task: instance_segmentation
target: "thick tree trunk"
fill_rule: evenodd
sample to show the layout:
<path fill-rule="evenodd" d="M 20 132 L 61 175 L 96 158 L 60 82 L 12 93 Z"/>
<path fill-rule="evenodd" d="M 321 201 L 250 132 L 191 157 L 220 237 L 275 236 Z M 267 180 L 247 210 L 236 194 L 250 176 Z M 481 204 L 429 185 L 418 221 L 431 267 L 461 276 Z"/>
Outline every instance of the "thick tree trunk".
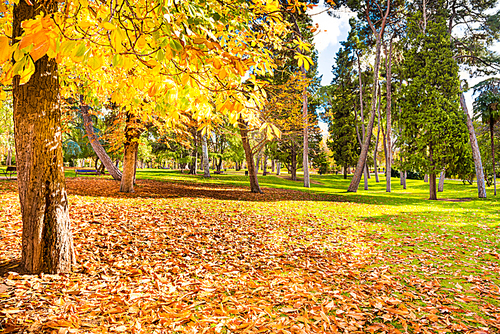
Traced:
<path fill-rule="evenodd" d="M 303 163 L 304 183 L 304 187 L 310 188 L 309 162 L 308 156 L 309 152 L 308 137 L 308 104 L 307 93 L 304 89 L 303 98 L 303 122 L 304 126 L 303 133 Z M 304 78 L 305 76 L 305 69 L 303 68 Z"/>
<path fill-rule="evenodd" d="M 446 172 L 445 174 L 445 170 L 444 168 L 441 172 L 439 180 L 438 191 L 439 192 L 443 192 L 444 190 L 444 182 L 445 176 Z"/>
<path fill-rule="evenodd" d="M 460 103 L 464 112 L 466 116 L 466 122 L 469 133 L 469 136 L 475 167 L 478 191 L 478 198 L 486 198 L 486 191 L 484 173 L 483 169 L 481 156 L 476 137 L 474 126 L 470 116 L 468 112 L 467 106 L 465 102 L 465 98 L 463 93 L 461 93 L 460 98 Z"/>
<path fill-rule="evenodd" d="M 238 121 L 238 126 L 240 130 L 241 140 L 242 138 L 242 143 L 245 153 L 250 182 L 251 192 L 254 193 L 263 193 L 259 185 L 258 181 L 257 172 L 255 168 L 254 159 L 254 155 L 252 152 L 248 135 L 248 126 L 246 122 L 241 118 Z"/>
<path fill-rule="evenodd" d="M 371 107 L 371 111 L 368 126 L 356 168 L 355 172 L 351 180 L 348 190 L 348 192 L 357 192 L 361 178 L 368 154 L 369 146 L 373 128 L 375 115 L 376 111 L 376 107 L 378 87 L 377 83 L 379 74 L 381 51 L 381 34 L 376 37 L 376 54 L 374 66 L 374 76 L 373 74 L 374 81 L 372 94 Z M 381 33 L 383 34 L 383 30 Z"/>
<path fill-rule="evenodd" d="M 493 117 L 490 117 L 490 123 L 489 121 L 490 129 L 491 147 L 492 157 L 493 175 L 494 195 L 496 196 L 497 193 L 496 188 L 496 165 L 495 156 L 494 137 L 494 127 L 495 121 L 494 123 Z"/>
<path fill-rule="evenodd" d="M 208 148 L 206 135 L 202 135 L 202 145 L 203 163 L 204 177 L 208 178 L 212 177 L 210 175 L 210 168 L 209 161 Z M 236 168 L 237 170 L 237 166 L 236 164 Z"/>
<path fill-rule="evenodd" d="M 121 180 L 122 172 L 118 168 L 113 162 L 106 152 L 104 148 L 103 148 L 94 132 L 92 120 L 88 112 L 89 108 L 84 102 L 83 96 L 80 94 L 80 110 L 83 120 L 87 136 L 94 151 L 104 165 L 111 176 L 116 180 Z"/>
<path fill-rule="evenodd" d="M 437 194 L 436 189 L 437 191 L 436 184 L 436 175 L 435 173 L 431 173 L 429 176 L 429 183 L 430 195 L 429 199 L 432 200 L 437 200 Z"/>
<path fill-rule="evenodd" d="M 18 186 L 23 224 L 22 237 L 22 265 L 28 273 L 68 273 L 75 262 L 75 258 L 65 183 L 61 135 L 61 117 L 57 61 L 44 56 L 35 62 L 35 72 L 27 83 L 21 85 L 19 75 L 13 78 L 13 103 Z M 28 5 L 25 0 L 21 0 L 14 6 L 13 17 L 13 38 L 17 41 L 22 32 L 21 24 L 24 20 L 33 19 L 43 10 L 48 16 L 57 11 L 57 1 L 46 1 L 43 6 L 34 0 L 34 5 Z"/>
<path fill-rule="evenodd" d="M 121 180 L 120 188 L 120 192 L 125 192 L 130 193 L 134 191 L 134 186 L 137 163 L 137 156 L 139 143 L 140 133 L 137 122 L 135 117 L 132 113 L 128 112 L 127 115 L 127 122 L 125 130 L 124 158 L 123 163 L 123 174 Z"/>

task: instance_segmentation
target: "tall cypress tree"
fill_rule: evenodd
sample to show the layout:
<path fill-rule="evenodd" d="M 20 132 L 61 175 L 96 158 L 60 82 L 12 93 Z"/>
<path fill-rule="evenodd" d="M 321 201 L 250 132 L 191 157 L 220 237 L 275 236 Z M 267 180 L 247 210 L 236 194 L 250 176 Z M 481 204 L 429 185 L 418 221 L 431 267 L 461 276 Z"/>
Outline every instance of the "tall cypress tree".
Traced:
<path fill-rule="evenodd" d="M 462 169 L 470 165 L 470 157 L 467 147 L 467 131 L 463 113 L 459 112 L 459 95 L 460 89 L 458 71 L 458 66 L 454 60 L 450 36 L 447 30 L 445 13 L 438 4 L 432 9 L 433 15 L 424 15 L 420 11 L 408 22 L 407 49 L 403 66 L 407 80 L 407 84 L 403 89 L 403 98 L 401 119 L 403 127 L 400 143 L 402 152 L 405 156 L 407 168 L 429 174 L 430 200 L 437 200 L 436 189 L 436 174 L 445 168 L 452 173 L 458 173 Z"/>
<path fill-rule="evenodd" d="M 329 125 L 330 138 L 327 143 L 333 154 L 336 164 L 344 167 L 344 178 L 347 178 L 347 167 L 356 164 L 360 151 L 360 147 L 356 137 L 355 126 L 354 109 L 357 101 L 356 86 L 353 75 L 355 58 L 352 49 L 353 45 L 349 38 L 348 42 L 343 42 L 341 49 L 336 53 L 335 64 L 332 68 L 334 77 L 328 93 L 329 107 L 325 115 Z"/>

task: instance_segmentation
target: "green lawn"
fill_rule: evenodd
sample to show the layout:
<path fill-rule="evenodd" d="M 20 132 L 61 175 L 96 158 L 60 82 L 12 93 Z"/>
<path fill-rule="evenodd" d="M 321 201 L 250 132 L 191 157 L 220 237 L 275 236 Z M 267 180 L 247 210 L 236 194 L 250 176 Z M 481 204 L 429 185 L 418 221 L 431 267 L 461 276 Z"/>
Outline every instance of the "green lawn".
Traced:
<path fill-rule="evenodd" d="M 74 177 L 74 171 L 67 171 L 68 192 L 76 246 L 79 260 L 74 274 L 62 277 L 49 275 L 34 279 L 30 277 L 15 281 L 19 288 L 0 296 L 5 299 L 9 326 L 22 330 L 37 328 L 41 331 L 67 327 L 84 332 L 124 331 L 141 333 L 163 330 L 174 333 L 214 332 L 219 333 L 261 332 L 268 333 L 398 332 L 421 333 L 481 333 L 498 332 L 500 328 L 500 236 L 499 203 L 488 188 L 488 199 L 478 200 L 475 187 L 454 181 L 445 181 L 445 191 L 437 196 L 450 200 L 428 201 L 428 185 L 421 181 L 408 180 L 408 190 L 403 190 L 398 179 L 393 179 L 393 193 L 386 193 L 383 176 L 378 184 L 371 177 L 368 191 L 346 192 L 349 181 L 339 175 L 313 176 L 311 188 L 305 190 L 300 183 L 270 175 L 258 177 L 265 194 L 249 194 L 247 178 L 239 171 L 206 179 L 169 170 L 138 170 L 136 192 L 132 194 L 118 193 L 119 183 L 108 176 Z M 0 245 L 0 260 L 17 259 L 20 254 L 20 218 L 14 181 L 1 181 L 0 186 L 0 231 L 7 236 Z M 37 283 L 45 288 L 32 292 Z M 78 306 L 79 312 L 70 311 Z"/>

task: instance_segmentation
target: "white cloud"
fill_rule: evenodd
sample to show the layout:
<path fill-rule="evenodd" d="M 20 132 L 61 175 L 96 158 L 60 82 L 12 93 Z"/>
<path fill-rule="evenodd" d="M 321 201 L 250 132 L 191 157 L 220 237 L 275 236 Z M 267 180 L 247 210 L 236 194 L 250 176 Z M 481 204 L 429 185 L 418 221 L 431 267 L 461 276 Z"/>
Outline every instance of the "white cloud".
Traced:
<path fill-rule="evenodd" d="M 309 11 L 314 24 L 319 24 L 319 32 L 317 31 L 314 39 L 314 43 L 319 53 L 321 52 L 331 45 L 337 44 L 342 33 L 349 25 L 348 23 L 349 19 L 353 14 L 344 11 L 336 13 L 338 17 L 332 17 L 325 11 L 327 7 L 325 5 L 323 0 L 320 4 L 313 9 Z"/>

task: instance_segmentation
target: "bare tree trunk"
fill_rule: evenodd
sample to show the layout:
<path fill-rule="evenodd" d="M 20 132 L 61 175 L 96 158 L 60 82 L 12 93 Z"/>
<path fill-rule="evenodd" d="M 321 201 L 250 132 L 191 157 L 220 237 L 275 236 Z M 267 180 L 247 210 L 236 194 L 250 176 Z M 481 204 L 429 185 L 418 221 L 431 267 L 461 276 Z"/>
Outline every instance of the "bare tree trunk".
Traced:
<path fill-rule="evenodd" d="M 60 100 L 57 62 L 45 55 L 35 62 L 35 71 L 27 83 L 21 85 L 19 75 L 13 78 L 13 110 L 19 195 L 23 225 L 22 234 L 22 264 L 25 270 L 32 274 L 43 273 L 69 273 L 75 261 L 74 248 L 68 206 L 63 163 Z M 13 39 L 17 41 L 18 37 L 22 35 L 21 23 L 26 20 L 33 19 L 43 10 L 47 15 L 51 15 L 57 11 L 57 1 L 44 1 L 43 6 L 37 1 L 33 1 L 33 5 L 28 5 L 25 0 L 21 0 L 13 8 Z"/>
<path fill-rule="evenodd" d="M 374 171 L 375 175 L 376 183 L 379 183 L 378 169 L 377 162 L 377 156 L 379 141 L 380 134 L 382 125 L 380 116 L 381 98 L 381 94 L 379 94 L 378 107 L 377 106 L 378 121 L 378 125 L 376 142 L 374 150 L 374 158 L 373 156 L 374 162 Z"/>
<path fill-rule="evenodd" d="M 491 148 L 492 155 L 493 173 L 493 178 L 494 192 L 495 197 L 497 193 L 496 188 L 496 165 L 495 156 L 494 137 L 494 127 L 495 121 L 494 123 L 493 117 L 490 117 L 490 123 L 489 121 L 490 128 Z"/>
<path fill-rule="evenodd" d="M 427 183 L 429 182 L 429 176 L 430 175 L 426 174 L 424 176 L 424 182 Z"/>
<path fill-rule="evenodd" d="M 436 183 L 436 175 L 435 173 L 431 173 L 429 177 L 429 183 L 430 195 L 429 199 L 432 200 L 437 200 Z"/>
<path fill-rule="evenodd" d="M 439 180 L 438 191 L 439 192 L 443 192 L 444 190 L 444 183 L 445 175 L 446 173 L 444 168 L 441 172 Z"/>
<path fill-rule="evenodd" d="M 390 41 L 389 53 L 386 59 L 388 59 L 386 67 L 387 71 L 386 86 L 387 94 L 386 101 L 387 99 L 386 118 L 386 138 L 385 142 L 387 143 L 386 156 L 386 192 L 391 192 L 391 180 L 392 158 L 392 145 L 391 141 L 392 129 L 391 119 L 392 113 L 392 58 L 393 42 L 394 34 Z"/>
<path fill-rule="evenodd" d="M 429 176 L 429 183 L 430 195 L 429 199 L 432 200 L 437 200 L 437 194 L 436 179 L 436 175 L 434 171 L 434 167 L 435 165 L 433 159 L 433 146 L 434 145 L 430 144 L 429 149 L 429 154 L 430 166 L 432 167 L 432 171 Z M 428 175 L 427 173 L 426 176 Z"/>
<path fill-rule="evenodd" d="M 275 159 L 272 159 L 271 162 L 271 172 L 274 173 L 275 171 Z"/>
<path fill-rule="evenodd" d="M 208 148 L 206 135 L 202 135 L 202 145 L 203 161 L 204 177 L 209 178 L 210 178 L 210 170 L 209 161 Z"/>
<path fill-rule="evenodd" d="M 93 127 L 93 123 L 91 118 L 88 112 L 89 108 L 84 102 L 83 95 L 80 95 L 80 110 L 83 120 L 87 136 L 92 147 L 94 151 L 106 168 L 106 169 L 115 180 L 121 180 L 122 172 L 117 168 L 100 143 L 94 131 Z"/>
<path fill-rule="evenodd" d="M 267 174 L 267 165 L 268 159 L 267 155 L 264 155 L 263 164 L 263 175 L 266 176 Z"/>
<path fill-rule="evenodd" d="M 358 53 L 357 52 L 358 66 L 358 75 L 359 87 L 360 109 L 361 127 L 362 133 L 362 137 L 360 137 L 358 128 L 356 123 L 356 129 L 358 140 L 361 148 L 363 146 L 363 142 L 365 139 L 364 110 L 363 91 L 363 84 L 361 76 L 361 72 L 360 57 Z M 363 168 L 364 188 L 364 190 L 368 190 L 368 180 L 369 176 L 367 172 L 366 163 Z M 356 116 L 355 114 L 356 118 L 357 120 L 357 114 Z"/>
<path fill-rule="evenodd" d="M 291 151 L 291 162 L 290 166 L 291 178 L 293 181 L 297 181 L 297 155 L 295 147 L 295 144 L 292 144 Z"/>
<path fill-rule="evenodd" d="M 276 171 L 276 175 L 277 175 L 279 176 L 281 172 L 281 163 L 279 160 L 277 163 Z"/>
<path fill-rule="evenodd" d="M 403 189 L 406 189 L 407 187 L 407 172 L 405 169 L 403 176 L 404 176 L 403 185 Z"/>
<path fill-rule="evenodd" d="M 465 102 L 465 98 L 463 93 L 461 93 L 460 98 L 460 103 L 464 112 L 466 116 L 466 122 L 469 133 L 469 136 L 475 167 L 478 191 L 478 198 L 486 198 L 486 191 L 484 174 L 483 169 L 481 156 L 476 137 L 474 126 L 472 121 L 468 112 L 467 106 Z"/>
<path fill-rule="evenodd" d="M 366 136 L 363 143 L 355 172 L 351 180 L 348 190 L 348 192 L 357 192 L 361 178 L 368 153 L 370 141 L 372 133 L 376 109 L 377 96 L 378 86 L 377 82 L 378 82 L 381 54 L 382 39 L 384 34 L 385 28 L 390 11 L 390 0 L 387 0 L 387 8 L 381 22 L 380 30 L 378 33 L 375 27 L 371 21 L 368 8 L 365 12 L 368 22 L 372 31 L 376 38 L 376 49 L 374 66 L 373 85 L 370 116 Z"/>
<path fill-rule="evenodd" d="M 308 104 L 307 93 L 304 89 L 303 98 L 303 121 L 304 125 L 303 134 L 303 163 L 304 183 L 304 187 L 310 188 L 309 162 L 308 155 L 309 151 L 308 138 Z M 305 76 L 305 69 L 303 68 L 304 78 Z"/>
<path fill-rule="evenodd" d="M 376 145 L 374 151 L 374 158 L 373 156 L 374 162 L 374 171 L 376 182 L 377 183 L 379 183 L 378 169 L 377 160 L 378 147 L 380 131 L 380 126 L 378 127 Z"/>
<path fill-rule="evenodd" d="M 131 112 L 127 112 L 127 119 L 125 131 L 124 156 L 123 165 L 123 174 L 121 179 L 120 188 L 120 192 L 124 192 L 129 193 L 134 192 L 134 187 L 136 170 L 137 166 L 137 157 L 139 142 L 140 134 L 140 130 L 138 127 L 138 123 L 135 116 Z"/>
<path fill-rule="evenodd" d="M 256 168 L 255 169 L 254 155 L 252 152 L 248 135 L 248 126 L 246 122 L 241 118 L 238 121 L 238 125 L 240 130 L 240 134 L 242 139 L 242 143 L 245 153 L 250 182 L 251 192 L 254 193 L 263 193 L 259 186 Z"/>
<path fill-rule="evenodd" d="M 6 164 L 7 166 L 11 166 L 12 164 L 12 149 L 9 143 L 7 158 Z"/>

